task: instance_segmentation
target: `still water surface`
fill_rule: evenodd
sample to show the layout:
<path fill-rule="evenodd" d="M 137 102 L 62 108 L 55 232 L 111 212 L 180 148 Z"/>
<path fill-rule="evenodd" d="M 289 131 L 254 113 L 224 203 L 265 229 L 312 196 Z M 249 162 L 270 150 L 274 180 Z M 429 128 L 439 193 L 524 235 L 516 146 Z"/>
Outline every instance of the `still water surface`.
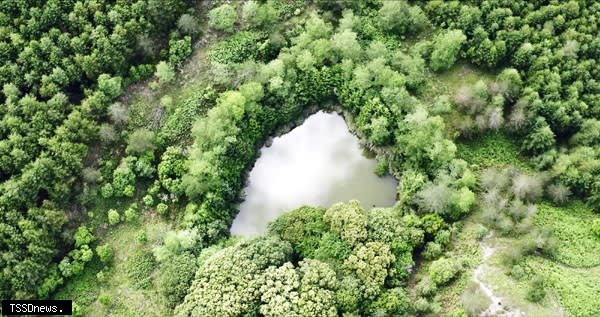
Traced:
<path fill-rule="evenodd" d="M 268 224 L 282 214 L 304 205 L 328 207 L 337 202 L 358 199 L 367 210 L 374 205 L 380 207 L 392 206 L 395 201 L 396 180 L 390 176 L 379 178 L 374 173 L 376 161 L 365 157 L 362 152 L 357 137 L 350 133 L 344 120 L 340 115 L 321 111 L 305 119 L 305 123 L 280 137 L 274 138 L 272 145 L 261 149 L 261 155 L 250 172 L 248 185 L 245 189 L 246 200 L 240 205 L 240 211 L 232 224 L 231 231 L 233 235 L 253 236 L 265 232 Z"/>

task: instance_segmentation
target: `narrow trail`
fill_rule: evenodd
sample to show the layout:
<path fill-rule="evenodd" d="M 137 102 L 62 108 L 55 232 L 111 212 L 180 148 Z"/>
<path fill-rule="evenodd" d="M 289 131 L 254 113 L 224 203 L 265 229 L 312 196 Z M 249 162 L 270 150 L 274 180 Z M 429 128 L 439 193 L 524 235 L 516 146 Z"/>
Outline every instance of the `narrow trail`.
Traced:
<path fill-rule="evenodd" d="M 505 299 L 494 294 L 493 288 L 489 285 L 483 282 L 483 277 L 485 273 L 489 268 L 487 263 L 490 257 L 495 253 L 497 248 L 490 246 L 486 242 L 493 234 L 489 234 L 480 243 L 483 255 L 483 261 L 474 271 L 473 276 L 473 280 L 477 283 L 484 293 L 491 301 L 490 306 L 479 315 L 482 317 L 494 316 L 509 317 L 524 317 L 525 313 L 518 308 L 508 306 Z"/>

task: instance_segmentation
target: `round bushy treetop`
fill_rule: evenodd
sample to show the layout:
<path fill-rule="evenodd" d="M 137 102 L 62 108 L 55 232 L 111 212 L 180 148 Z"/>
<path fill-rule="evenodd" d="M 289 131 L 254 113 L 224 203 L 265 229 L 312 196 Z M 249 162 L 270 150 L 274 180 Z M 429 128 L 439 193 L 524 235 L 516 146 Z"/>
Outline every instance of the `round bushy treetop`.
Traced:
<path fill-rule="evenodd" d="M 266 317 L 275 316 L 284 316 L 299 317 L 298 307 L 299 297 L 298 289 L 300 285 L 300 278 L 292 263 L 288 262 L 279 267 L 270 267 L 266 270 L 265 277 L 265 282 L 260 290 L 262 304 L 260 308 L 260 313 Z"/>
<path fill-rule="evenodd" d="M 358 200 L 353 200 L 348 203 L 337 203 L 330 207 L 325 213 L 323 217 L 324 221 L 330 225 L 332 231 L 339 233 L 342 239 L 354 246 L 363 241 L 367 238 L 367 217 Z"/>
<path fill-rule="evenodd" d="M 96 252 L 98 255 L 102 263 L 108 263 L 112 261 L 114 255 L 112 246 L 109 244 L 106 244 L 96 247 Z"/>
<path fill-rule="evenodd" d="M 431 263 L 428 271 L 431 279 L 436 285 L 442 285 L 447 283 L 455 277 L 458 273 L 460 269 L 457 263 L 447 258 L 441 258 Z"/>
<path fill-rule="evenodd" d="M 217 30 L 223 30 L 229 32 L 233 32 L 233 27 L 236 22 L 238 17 L 236 11 L 234 7 L 228 4 L 224 4 L 220 6 L 211 10 L 208 15 L 209 19 L 209 26 Z"/>
<path fill-rule="evenodd" d="M 260 289 L 264 282 L 265 269 L 270 266 L 279 266 L 290 258 L 292 251 L 290 244 L 275 236 L 267 236 L 247 241 L 243 241 L 231 247 L 226 248 L 218 252 L 204 262 L 197 272 L 196 277 L 183 303 L 176 308 L 175 316 L 239 316 L 256 309 L 259 304 L 260 296 Z"/>
<path fill-rule="evenodd" d="M 450 30 L 439 35 L 435 38 L 433 51 L 431 55 L 431 68 L 435 71 L 449 69 L 456 61 L 463 43 L 468 39 L 461 30 Z"/>
<path fill-rule="evenodd" d="M 88 245 L 94 241 L 95 239 L 94 235 L 91 233 L 87 227 L 83 225 L 79 227 L 74 236 L 75 242 L 75 247 L 79 247 L 83 245 Z"/>
<path fill-rule="evenodd" d="M 320 261 L 311 259 L 306 259 L 300 263 L 299 271 L 301 275 L 300 298 L 299 312 L 301 316 L 329 316 L 334 317 L 338 315 L 335 303 L 335 292 L 337 285 L 336 273 L 329 265 Z"/>
<path fill-rule="evenodd" d="M 120 216 L 118 212 L 114 209 L 110 209 L 108 212 L 108 220 L 111 225 L 115 225 L 119 223 L 120 221 Z"/>
<path fill-rule="evenodd" d="M 297 270 L 289 261 L 279 268 L 271 267 L 266 271 L 264 284 L 261 290 L 261 299 L 263 303 L 260 308 L 261 315 L 270 316 L 338 316 L 335 304 L 335 290 L 337 286 L 336 274 L 328 264 L 312 259 L 307 259 L 300 262 Z"/>
<path fill-rule="evenodd" d="M 280 235 L 282 239 L 289 242 L 297 253 L 303 257 L 313 257 L 315 250 L 319 247 L 322 236 L 329 229 L 323 218 L 326 209 L 303 206 L 281 216 L 269 225 L 269 232 Z"/>
<path fill-rule="evenodd" d="M 367 242 L 356 247 L 350 257 L 345 261 L 344 266 L 355 273 L 358 278 L 362 281 L 361 289 L 364 297 L 372 299 L 376 297 L 379 293 L 384 284 L 385 280 L 388 275 L 388 269 L 395 258 L 387 244 L 380 242 Z"/>
<path fill-rule="evenodd" d="M 175 72 L 172 65 L 164 61 L 160 61 L 156 66 L 155 76 L 156 76 L 161 84 L 165 84 L 169 83 L 175 79 Z"/>
<path fill-rule="evenodd" d="M 368 224 L 368 236 L 369 241 L 379 241 L 389 243 L 398 238 L 399 238 L 402 231 L 399 215 L 392 209 L 386 208 L 374 208 L 367 212 Z"/>
<path fill-rule="evenodd" d="M 377 20 L 381 29 L 388 31 L 392 31 L 398 34 L 405 34 L 411 32 L 415 33 L 422 29 L 430 23 L 426 15 L 419 6 L 411 6 L 405 1 L 393 0 L 395 1 L 384 1 L 383 4 L 378 13 Z"/>
<path fill-rule="evenodd" d="M 107 74 L 101 74 L 98 78 L 98 89 L 104 93 L 108 97 L 111 99 L 116 98 L 121 92 L 121 77 L 112 77 Z"/>
<path fill-rule="evenodd" d="M 381 293 L 379 297 L 369 305 L 369 310 L 373 316 L 377 315 L 388 316 L 410 316 L 411 310 L 411 299 L 407 291 L 401 288 L 392 288 L 394 289 L 387 290 Z"/>

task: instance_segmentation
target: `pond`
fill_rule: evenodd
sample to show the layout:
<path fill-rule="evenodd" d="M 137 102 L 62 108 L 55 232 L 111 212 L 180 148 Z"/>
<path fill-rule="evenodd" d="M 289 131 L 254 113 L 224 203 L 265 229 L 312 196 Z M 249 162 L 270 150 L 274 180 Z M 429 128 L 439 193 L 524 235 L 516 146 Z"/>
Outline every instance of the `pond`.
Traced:
<path fill-rule="evenodd" d="M 245 200 L 240 206 L 240 212 L 234 220 L 231 229 L 231 235 L 253 236 L 265 232 L 268 224 L 284 213 L 304 205 L 328 207 L 337 202 L 359 199 L 365 209 L 391 206 L 395 203 L 396 181 L 392 176 L 378 177 L 373 173 L 377 162 L 364 156 L 357 137 L 351 134 L 343 117 L 337 114 L 320 111 L 306 119 L 304 123 L 284 135 L 274 138 L 271 147 L 262 147 L 260 156 L 250 173 L 248 185 L 245 189 Z"/>

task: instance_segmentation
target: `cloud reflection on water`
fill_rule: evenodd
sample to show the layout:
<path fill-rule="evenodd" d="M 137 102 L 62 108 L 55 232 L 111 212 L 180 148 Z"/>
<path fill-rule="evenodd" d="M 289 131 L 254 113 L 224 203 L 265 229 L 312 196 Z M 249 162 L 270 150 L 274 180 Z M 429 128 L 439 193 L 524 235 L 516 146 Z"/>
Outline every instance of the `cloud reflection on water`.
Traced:
<path fill-rule="evenodd" d="M 320 111 L 306 119 L 304 123 L 283 136 L 275 138 L 271 146 L 262 148 L 260 157 L 249 175 L 249 184 L 245 189 L 246 199 L 240 206 L 240 212 L 232 224 L 231 231 L 233 235 L 253 236 L 262 233 L 266 230 L 267 224 L 286 212 L 304 205 L 328 207 L 336 202 L 357 199 L 368 209 L 373 205 L 380 206 L 392 206 L 395 198 L 396 182 L 392 177 L 379 178 L 373 173 L 377 161 L 368 159 L 362 155 L 358 139 L 350 133 L 344 119 L 339 115 Z"/>

